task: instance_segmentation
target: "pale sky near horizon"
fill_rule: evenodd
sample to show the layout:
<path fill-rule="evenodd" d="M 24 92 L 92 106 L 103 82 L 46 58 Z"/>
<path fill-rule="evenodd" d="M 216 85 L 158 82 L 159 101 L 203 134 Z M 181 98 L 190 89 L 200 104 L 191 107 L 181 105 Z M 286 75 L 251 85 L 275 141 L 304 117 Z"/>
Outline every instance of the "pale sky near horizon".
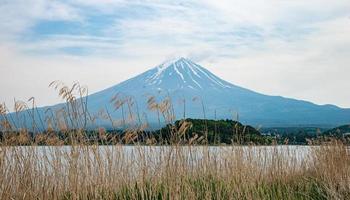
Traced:
<path fill-rule="evenodd" d="M 11 107 L 14 98 L 26 100 L 34 96 L 39 106 L 55 104 L 59 102 L 56 92 L 47 85 L 54 80 L 60 80 L 69 84 L 77 81 L 89 87 L 90 93 L 104 89 L 139 74 L 171 57 L 178 56 L 188 57 L 223 79 L 237 85 L 268 95 L 277 95 L 310 101 L 319 104 L 333 104 L 350 109 L 350 0 L 344 0 L 214 0 L 186 1 L 166 0 L 160 1 L 152 0 L 144 1 L 122 0 L 0 0 L 0 100 Z"/>

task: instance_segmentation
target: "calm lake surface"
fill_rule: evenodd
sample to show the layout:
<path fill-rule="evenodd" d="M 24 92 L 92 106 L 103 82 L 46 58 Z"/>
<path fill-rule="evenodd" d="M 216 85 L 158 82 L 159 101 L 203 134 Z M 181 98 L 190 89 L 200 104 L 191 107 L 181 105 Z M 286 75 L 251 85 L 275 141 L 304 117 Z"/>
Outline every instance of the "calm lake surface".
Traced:
<path fill-rule="evenodd" d="M 9 169 L 20 167 L 24 169 L 29 167 L 37 173 L 49 174 L 50 176 L 56 173 L 61 174 L 66 177 L 72 169 L 78 170 L 79 173 L 83 173 L 87 170 L 91 173 L 100 173 L 101 170 L 112 171 L 126 178 L 136 178 L 144 174 L 146 169 L 148 175 L 155 176 L 159 176 L 171 167 L 182 169 L 195 173 L 207 169 L 214 169 L 215 171 L 232 170 L 246 168 L 254 170 L 258 170 L 262 173 L 279 169 L 295 170 L 311 168 L 315 167 L 317 158 L 323 150 L 324 146 L 291 146 L 287 145 L 275 146 L 140 146 L 113 145 L 109 146 L 32 146 L 0 147 L 0 154 L 2 154 L 3 164 Z"/>
<path fill-rule="evenodd" d="M 92 159 L 113 160 L 121 162 L 126 162 L 131 164 L 136 163 L 142 160 L 148 164 L 152 165 L 156 165 L 164 161 L 165 158 L 175 158 L 179 157 L 193 163 L 199 162 L 204 159 L 215 162 L 224 162 L 227 160 L 240 160 L 238 161 L 253 160 L 259 162 L 269 163 L 279 159 L 290 162 L 294 164 L 305 164 L 312 161 L 312 157 L 319 146 L 292 146 L 287 145 L 275 146 L 176 146 L 138 146 L 115 145 L 111 146 L 32 146 L 10 147 L 2 147 L 1 151 L 6 153 L 7 161 L 15 161 L 11 158 L 16 154 L 34 157 L 45 162 L 49 162 L 56 159 L 65 160 L 69 160 L 72 156 L 81 157 L 88 157 Z"/>

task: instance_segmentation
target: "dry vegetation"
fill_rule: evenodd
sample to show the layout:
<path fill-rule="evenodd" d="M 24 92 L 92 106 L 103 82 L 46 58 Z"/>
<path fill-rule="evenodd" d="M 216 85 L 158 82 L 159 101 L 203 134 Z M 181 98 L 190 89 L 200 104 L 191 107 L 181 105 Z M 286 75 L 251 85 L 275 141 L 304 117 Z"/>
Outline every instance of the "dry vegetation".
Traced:
<path fill-rule="evenodd" d="M 350 158 L 347 146 L 337 141 L 306 148 L 298 146 L 290 147 L 277 145 L 268 147 L 246 146 L 223 146 L 211 147 L 207 145 L 201 146 L 195 146 L 206 138 L 189 138 L 186 146 L 181 138 L 190 124 L 185 123 L 177 130 L 172 130 L 173 139 L 171 145 L 165 146 L 141 146 L 134 140 L 136 135 L 148 125 L 144 124 L 130 129 L 123 139 L 135 145 L 131 146 L 119 144 L 102 146 L 97 143 L 86 145 L 84 127 L 88 120 L 93 120 L 86 108 L 86 102 L 74 97 L 73 92 L 78 90 L 78 95 L 83 96 L 86 90 L 75 84 L 71 89 L 56 82 L 51 85 L 59 90 L 60 95 L 67 101 L 67 109 L 54 114 L 52 118 L 45 119 L 41 121 L 48 123 L 48 132 L 42 133 L 35 129 L 42 123 L 33 121 L 32 127 L 26 129 L 18 127 L 8 118 L 6 105 L 0 106 L 2 135 L 0 150 L 0 199 L 7 199 L 350 199 Z M 170 123 L 174 118 L 170 99 L 157 103 L 154 98 L 149 98 L 149 107 Z M 32 109 L 22 103 L 16 103 L 16 112 L 28 112 L 28 116 L 33 116 L 36 111 L 34 99 L 31 99 Z M 132 106 L 132 101 L 113 98 L 116 107 L 126 109 Z M 55 128 L 69 136 L 71 146 L 62 146 L 65 142 L 55 135 Z M 104 131 L 100 129 L 97 133 L 100 139 L 108 137 Z M 137 120 L 137 115 L 130 115 L 121 121 Z M 39 146 L 43 141 L 50 146 Z M 30 133 L 37 133 L 31 138 Z M 17 146 L 22 144 L 26 146 Z"/>

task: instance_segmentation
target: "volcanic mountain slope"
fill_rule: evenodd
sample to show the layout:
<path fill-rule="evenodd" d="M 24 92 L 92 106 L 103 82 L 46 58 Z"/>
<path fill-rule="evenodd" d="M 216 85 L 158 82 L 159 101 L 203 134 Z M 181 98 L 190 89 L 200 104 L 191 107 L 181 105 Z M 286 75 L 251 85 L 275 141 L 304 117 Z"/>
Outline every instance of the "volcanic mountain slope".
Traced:
<path fill-rule="evenodd" d="M 333 105 L 317 105 L 310 102 L 297 100 L 278 96 L 270 96 L 261 94 L 235 85 L 221 79 L 204 68 L 188 59 L 181 58 L 166 62 L 139 75 L 114 86 L 88 96 L 88 110 L 93 115 L 99 113 L 103 108 L 108 114 L 108 118 L 119 119 L 123 121 L 138 121 L 143 123 L 147 121 L 151 126 L 159 124 L 157 112 L 149 109 L 149 101 L 150 97 L 154 96 L 156 101 L 160 102 L 163 99 L 168 97 L 171 101 L 171 109 L 174 113 L 177 119 L 184 118 L 231 119 L 238 116 L 241 122 L 253 125 L 274 126 L 324 125 L 334 126 L 350 122 L 350 109 L 343 109 Z M 103 126 L 107 128 L 111 128 L 111 124 L 110 120 L 96 120 L 96 124 L 91 126 Z M 119 104 L 123 101 L 115 100 L 128 98 L 131 101 L 124 101 L 123 107 Z M 55 110 L 63 106 L 61 105 L 49 107 Z M 43 114 L 43 109 L 39 109 L 39 113 Z M 161 124 L 165 123 L 161 118 Z"/>

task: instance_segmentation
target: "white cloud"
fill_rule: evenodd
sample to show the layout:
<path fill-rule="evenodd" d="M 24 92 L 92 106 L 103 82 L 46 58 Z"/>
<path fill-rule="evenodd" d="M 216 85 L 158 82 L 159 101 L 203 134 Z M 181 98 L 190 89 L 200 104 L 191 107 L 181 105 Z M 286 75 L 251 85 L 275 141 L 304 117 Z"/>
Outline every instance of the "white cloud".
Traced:
<path fill-rule="evenodd" d="M 35 95 L 42 105 L 54 103 L 58 99 L 51 97 L 53 92 L 46 87 L 51 80 L 59 79 L 69 83 L 77 79 L 90 87 L 91 91 L 97 91 L 140 73 L 170 57 L 178 55 L 189 56 L 228 81 L 268 94 L 288 96 L 308 100 L 322 104 L 331 103 L 350 108 L 350 93 L 344 92 L 349 90 L 350 56 L 350 1 L 344 0 L 274 1 L 256 0 L 252 1 L 232 0 L 213 1 L 209 0 L 193 1 L 141 1 L 83 0 L 60 2 L 56 1 L 34 0 L 26 1 L 16 0 L 0 5 L 0 50 L 0 73 L 8 75 L 0 80 L 1 87 L 0 98 L 11 103 L 13 96 L 27 98 Z M 109 24 L 100 31 L 103 35 L 96 35 L 92 33 L 52 35 L 33 41 L 22 42 L 15 39 L 25 33 L 34 25 L 42 20 L 62 20 L 89 23 L 88 17 L 91 12 L 95 15 L 106 15 L 115 17 L 114 23 Z M 59 50 L 73 47 L 90 49 L 89 56 L 74 56 Z"/>
<path fill-rule="evenodd" d="M 81 17 L 76 9 L 72 7 L 67 4 L 61 3 L 58 1 L 36 0 L 13 0 L 0 3 L 0 30 L 2 30 L 0 33 L 0 37 L 7 39 L 12 39 L 25 31 L 33 25 L 39 20 L 81 20 Z"/>

